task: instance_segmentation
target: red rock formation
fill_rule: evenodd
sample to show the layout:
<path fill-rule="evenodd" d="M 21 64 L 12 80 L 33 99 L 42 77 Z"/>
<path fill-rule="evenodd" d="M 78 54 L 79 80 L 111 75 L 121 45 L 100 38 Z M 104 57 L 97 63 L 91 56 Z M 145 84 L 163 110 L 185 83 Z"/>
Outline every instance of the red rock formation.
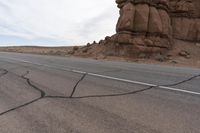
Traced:
<path fill-rule="evenodd" d="M 200 40 L 200 1 L 198 0 L 171 0 L 170 3 L 170 7 L 172 22 L 173 30 L 173 34 L 174 38 L 188 41 L 192 41 L 199 42 Z"/>
<path fill-rule="evenodd" d="M 101 40 L 99 44 L 101 48 L 101 54 L 115 56 L 140 56 L 140 54 L 147 56 L 149 55 L 168 52 L 173 46 L 173 38 L 178 39 L 190 41 L 200 42 L 200 0 L 116 0 L 117 5 L 120 10 L 120 16 L 117 23 L 116 28 L 116 34 L 110 37 L 106 37 L 105 40 Z"/>
<path fill-rule="evenodd" d="M 116 27 L 116 31 L 117 33 L 111 37 L 112 38 L 108 41 L 108 44 L 112 43 L 116 45 L 117 43 L 118 45 L 118 52 L 120 55 L 127 54 L 133 54 L 137 55 L 139 53 L 148 53 L 150 54 L 155 53 L 159 53 L 164 52 L 170 49 L 172 45 L 172 33 L 171 20 L 168 14 L 168 0 L 116 0 L 117 5 L 120 9 L 120 16 Z"/>

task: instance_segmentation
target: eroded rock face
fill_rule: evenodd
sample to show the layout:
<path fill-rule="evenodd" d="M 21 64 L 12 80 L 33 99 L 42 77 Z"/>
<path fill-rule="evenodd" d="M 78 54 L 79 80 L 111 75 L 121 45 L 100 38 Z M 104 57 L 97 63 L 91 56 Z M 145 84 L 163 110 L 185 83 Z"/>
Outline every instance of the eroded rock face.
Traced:
<path fill-rule="evenodd" d="M 116 27 L 117 32 L 124 31 L 133 31 L 134 29 L 134 24 L 133 26 L 134 22 L 135 10 L 135 6 L 132 5 L 134 4 L 128 3 L 127 4 L 123 6 L 123 10 L 120 10 L 120 18 L 117 24 L 117 29 Z"/>
<path fill-rule="evenodd" d="M 160 53 L 164 53 L 168 51 L 172 48 L 173 44 L 173 38 L 182 40 L 200 42 L 200 0 L 116 0 L 117 5 L 120 10 L 120 16 L 117 23 L 116 30 L 116 34 L 104 40 L 102 44 L 106 45 L 105 50 L 105 54 L 110 55 L 121 56 L 138 55 L 142 54 L 149 55 Z"/>
<path fill-rule="evenodd" d="M 116 28 L 117 33 L 111 37 L 111 38 L 109 42 L 113 42 L 114 44 L 118 44 L 119 50 L 117 53 L 121 53 L 123 55 L 124 51 L 129 52 L 125 54 L 137 54 L 142 52 L 151 54 L 152 53 L 159 53 L 164 52 L 170 49 L 172 45 L 172 33 L 171 20 L 168 13 L 169 9 L 169 4 L 168 0 L 116 0 L 117 5 L 120 9 L 120 15 Z"/>
<path fill-rule="evenodd" d="M 170 9 L 172 13 L 175 13 L 175 15 L 186 16 L 191 16 L 194 12 L 194 6 L 192 0 L 170 0 Z"/>
<path fill-rule="evenodd" d="M 173 33 L 174 38 L 183 40 L 190 41 L 199 42 L 200 40 L 199 35 L 200 37 L 200 24 L 199 26 L 200 20 L 200 1 L 198 0 L 170 0 L 170 8 L 172 21 Z"/>

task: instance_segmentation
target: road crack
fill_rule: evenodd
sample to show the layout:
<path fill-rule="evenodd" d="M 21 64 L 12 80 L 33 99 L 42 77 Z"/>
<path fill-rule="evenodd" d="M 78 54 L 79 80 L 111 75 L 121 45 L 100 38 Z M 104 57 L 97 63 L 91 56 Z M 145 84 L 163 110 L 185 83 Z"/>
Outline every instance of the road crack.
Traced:
<path fill-rule="evenodd" d="M 149 90 L 153 88 L 153 86 L 149 87 L 144 89 L 142 89 L 135 91 L 124 93 L 114 94 L 96 95 L 81 96 L 70 97 L 60 96 L 46 96 L 43 98 L 50 98 L 65 99 L 70 99 L 68 98 L 73 99 L 78 99 L 93 98 L 101 98 L 110 97 L 114 97 L 125 96 L 134 94 L 142 92 Z"/>
<path fill-rule="evenodd" d="M 40 95 L 41 98 L 45 96 L 46 94 L 43 90 L 31 83 L 30 79 L 26 77 L 29 73 L 29 71 L 28 71 L 23 75 L 21 75 L 21 78 L 25 79 L 27 81 L 28 85 L 35 89 L 35 90 L 40 92 L 41 96 Z"/>
<path fill-rule="evenodd" d="M 196 78 L 200 77 L 200 74 L 193 76 L 186 79 L 178 82 L 176 83 L 165 85 L 161 85 L 164 86 L 168 87 L 175 86 L 188 82 L 191 81 Z"/>
<path fill-rule="evenodd" d="M 0 112 L 0 116 L 4 115 L 11 112 L 21 108 L 29 105 L 43 98 L 38 98 L 36 99 L 35 99 L 26 103 L 13 108 L 8 110 L 1 113 Z"/>
<path fill-rule="evenodd" d="M 6 69 L 0 69 L 0 78 L 6 75 L 8 72 Z"/>
<path fill-rule="evenodd" d="M 44 99 L 45 93 L 44 91 L 33 84 L 31 82 L 29 78 L 25 77 L 25 76 L 29 74 L 29 71 L 27 71 L 27 72 L 19 77 L 23 78 L 27 82 L 29 86 L 32 86 L 30 87 L 34 89 L 39 92 L 40 92 L 40 97 L 34 99 L 23 104 L 10 109 L 5 111 L 1 113 L 0 112 L 0 116 L 4 115 L 11 112 L 24 107 L 36 102 L 37 101 L 42 99 L 43 97 Z M 6 72 L 8 73 L 7 69 Z M 17 76 L 19 76 L 18 74 Z"/>
<path fill-rule="evenodd" d="M 80 80 L 76 83 L 70 96 L 70 98 L 72 98 L 75 92 L 77 87 L 82 80 L 86 77 L 87 73 L 83 74 L 83 75 Z"/>
<path fill-rule="evenodd" d="M 153 89 L 157 87 L 159 87 L 159 85 L 157 86 L 150 86 L 146 88 L 135 91 L 128 92 L 124 93 L 114 94 L 97 95 L 79 96 L 74 96 L 74 95 L 77 90 L 78 85 L 82 82 L 87 75 L 87 73 L 84 73 L 79 80 L 78 80 L 73 88 L 73 89 L 70 96 L 67 97 L 63 96 L 47 96 L 45 91 L 44 91 L 32 83 L 31 80 L 26 76 L 31 72 L 27 71 L 25 74 L 21 75 L 22 76 L 15 74 L 25 80 L 28 84 L 32 88 L 37 91 L 40 92 L 40 97 L 34 99 L 30 101 L 18 106 L 8 110 L 1 113 L 0 112 L 0 116 L 4 115 L 13 111 L 15 111 L 21 108 L 25 107 L 34 103 L 40 100 L 45 98 L 58 99 L 77 99 L 94 98 L 100 98 L 111 97 L 115 97 L 131 95 L 143 92 L 148 90 Z M 196 76 L 191 77 L 179 82 L 173 84 L 163 85 L 166 86 L 173 86 L 181 84 L 192 80 L 198 77 L 200 77 L 200 75 L 196 75 Z M 0 69 L 0 71 L 4 71 L 0 74 L 0 78 L 8 73 L 8 70 L 2 69 Z"/>

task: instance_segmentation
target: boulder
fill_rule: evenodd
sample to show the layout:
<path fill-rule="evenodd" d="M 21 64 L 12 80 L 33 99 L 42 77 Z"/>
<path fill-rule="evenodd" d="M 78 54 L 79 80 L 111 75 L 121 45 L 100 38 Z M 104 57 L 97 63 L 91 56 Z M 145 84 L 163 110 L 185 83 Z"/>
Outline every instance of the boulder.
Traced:
<path fill-rule="evenodd" d="M 179 54 L 179 56 L 181 56 L 188 59 L 191 58 L 190 53 L 189 53 L 186 51 L 180 51 Z"/>

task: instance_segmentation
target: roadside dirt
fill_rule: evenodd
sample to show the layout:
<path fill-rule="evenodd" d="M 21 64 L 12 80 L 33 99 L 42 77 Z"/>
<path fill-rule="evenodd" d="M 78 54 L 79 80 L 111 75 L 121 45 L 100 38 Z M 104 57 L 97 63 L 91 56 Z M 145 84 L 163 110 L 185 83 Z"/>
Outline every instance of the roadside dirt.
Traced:
<path fill-rule="evenodd" d="M 175 44 L 170 52 L 169 52 L 165 55 L 160 55 L 160 54 L 152 56 L 145 56 L 143 53 L 139 58 L 123 56 L 125 57 L 119 56 L 121 57 L 115 56 L 110 56 L 102 54 L 102 50 L 103 50 L 105 46 L 101 46 L 100 44 L 96 43 L 89 45 L 84 46 L 64 47 L 23 47 L 5 47 L 0 48 L 1 53 L 2 52 L 13 52 L 24 53 L 39 54 L 44 55 L 65 56 L 74 56 L 84 58 L 91 58 L 97 60 L 119 61 L 126 62 L 133 62 L 149 64 L 169 65 L 172 66 L 182 66 L 187 67 L 200 68 L 200 43 L 187 42 L 178 40 L 175 40 Z"/>
<path fill-rule="evenodd" d="M 45 47 L 29 46 L 19 46 L 15 47 L 0 47 L 0 51 L 3 52 L 10 52 L 25 53 L 38 54 L 45 55 L 49 55 L 64 56 L 68 54 L 68 52 L 72 50 L 72 47 Z"/>

